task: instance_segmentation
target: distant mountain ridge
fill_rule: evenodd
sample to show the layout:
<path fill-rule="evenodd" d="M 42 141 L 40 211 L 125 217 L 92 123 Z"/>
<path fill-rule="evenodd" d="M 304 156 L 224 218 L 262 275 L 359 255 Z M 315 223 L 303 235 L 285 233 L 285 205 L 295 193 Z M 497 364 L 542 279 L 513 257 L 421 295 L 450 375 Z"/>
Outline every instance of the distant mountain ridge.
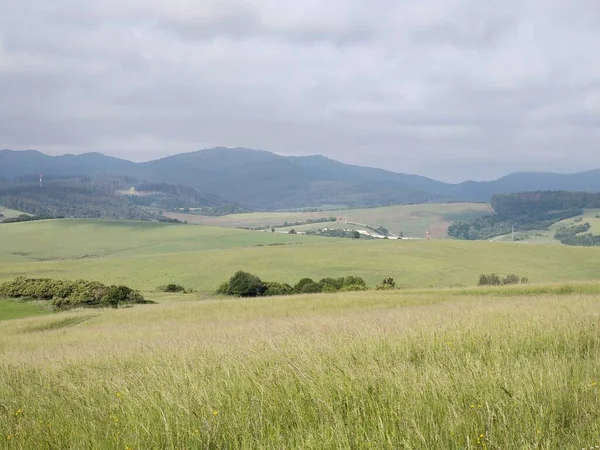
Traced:
<path fill-rule="evenodd" d="M 77 155 L 49 156 L 35 150 L 21 151 L 0 150 L 0 178 L 13 179 L 29 175 L 67 176 L 72 175 L 95 176 L 107 174 L 131 176 L 148 182 L 175 183 L 192 187 L 201 192 L 214 195 L 229 202 L 260 210 L 286 209 L 327 205 L 341 205 L 354 207 L 442 201 L 468 201 L 487 202 L 495 194 L 539 190 L 600 191 L 600 169 L 574 174 L 532 173 L 514 173 L 494 181 L 484 182 L 469 181 L 457 184 L 444 183 L 425 177 L 392 172 L 381 169 L 349 165 L 321 156 L 283 156 L 265 151 L 240 148 L 215 148 L 174 155 L 147 162 L 137 163 L 96 153 Z"/>

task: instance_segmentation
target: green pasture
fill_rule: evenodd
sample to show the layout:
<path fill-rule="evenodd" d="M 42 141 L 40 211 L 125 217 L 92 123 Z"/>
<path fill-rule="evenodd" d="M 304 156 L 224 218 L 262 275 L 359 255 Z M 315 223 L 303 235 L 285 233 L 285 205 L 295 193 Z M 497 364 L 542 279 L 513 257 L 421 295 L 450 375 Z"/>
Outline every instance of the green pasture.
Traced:
<path fill-rule="evenodd" d="M 532 283 L 598 279 L 600 275 L 600 249 L 549 245 L 535 245 L 447 240 L 362 240 L 338 239 L 197 226 L 140 222 L 88 220 L 57 220 L 0 225 L 0 282 L 19 276 L 92 279 L 109 284 L 124 284 L 145 291 L 151 291 L 161 284 L 176 283 L 204 292 L 212 292 L 237 270 L 251 271 L 265 280 L 293 283 L 304 277 L 320 278 L 353 275 L 363 277 L 372 288 L 385 277 L 393 277 L 400 286 L 408 288 L 464 286 L 474 286 L 482 272 L 513 273 L 528 277 Z"/>
<path fill-rule="evenodd" d="M 11 300 L 0 299 L 0 321 L 15 319 L 46 314 L 50 312 L 49 308 L 39 304 L 40 303 L 9 301 Z"/>
<path fill-rule="evenodd" d="M 5 218 L 14 218 L 24 214 L 29 216 L 29 214 L 19 211 L 11 209 L 4 208 L 4 207 L 0 205 L 0 213 L 2 213 Z"/>
<path fill-rule="evenodd" d="M 185 220 L 189 223 L 223 227 L 242 227 L 253 228 L 267 226 L 281 225 L 285 222 L 304 222 L 309 219 L 328 217 L 334 217 L 338 219 L 338 224 L 346 222 L 346 215 L 349 222 L 368 225 L 374 227 L 383 226 L 387 228 L 393 233 L 398 234 L 402 231 L 405 236 L 424 237 L 427 230 L 434 237 L 445 237 L 449 225 L 456 220 L 468 220 L 491 212 L 490 205 L 481 203 L 450 203 L 448 204 L 431 204 L 405 205 L 377 208 L 342 210 L 326 210 L 314 212 L 299 211 L 289 212 L 262 212 L 230 215 L 219 217 L 200 216 L 191 214 L 165 213 L 169 217 Z M 324 224 L 314 224 L 300 228 L 301 230 L 322 228 Z"/>

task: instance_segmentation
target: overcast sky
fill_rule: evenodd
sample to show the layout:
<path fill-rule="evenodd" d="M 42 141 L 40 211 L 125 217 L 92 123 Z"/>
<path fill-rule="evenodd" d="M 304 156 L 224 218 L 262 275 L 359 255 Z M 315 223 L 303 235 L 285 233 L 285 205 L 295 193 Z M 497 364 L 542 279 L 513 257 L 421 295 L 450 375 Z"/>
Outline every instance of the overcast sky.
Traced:
<path fill-rule="evenodd" d="M 490 179 L 518 170 L 570 172 L 600 167 L 600 0 L 301 0 L 0 0 L 0 148 L 37 149 L 52 154 L 98 151 L 137 162 L 214 146 L 239 146 L 267 150 L 286 155 L 320 154 L 345 162 L 429 176 L 446 181 Z"/>

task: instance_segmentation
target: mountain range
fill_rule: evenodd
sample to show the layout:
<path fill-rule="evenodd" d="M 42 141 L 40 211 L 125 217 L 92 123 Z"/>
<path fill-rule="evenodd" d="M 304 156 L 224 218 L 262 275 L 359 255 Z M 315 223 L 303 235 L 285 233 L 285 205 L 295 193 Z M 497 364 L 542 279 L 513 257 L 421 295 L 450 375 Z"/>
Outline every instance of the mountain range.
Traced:
<path fill-rule="evenodd" d="M 40 174 L 57 177 L 76 176 L 122 175 L 153 183 L 174 183 L 194 188 L 199 192 L 213 195 L 225 201 L 256 210 L 269 210 L 336 205 L 353 207 L 445 201 L 488 202 L 493 194 L 541 190 L 600 191 L 600 169 L 573 174 L 537 173 L 514 173 L 494 181 L 482 182 L 468 181 L 457 184 L 444 183 L 425 177 L 345 164 L 320 156 L 282 156 L 270 152 L 240 148 L 215 148 L 188 153 L 179 154 L 147 162 L 137 163 L 96 153 L 76 155 L 50 156 L 34 150 L 20 151 L 0 150 L 0 178 L 11 179 Z"/>

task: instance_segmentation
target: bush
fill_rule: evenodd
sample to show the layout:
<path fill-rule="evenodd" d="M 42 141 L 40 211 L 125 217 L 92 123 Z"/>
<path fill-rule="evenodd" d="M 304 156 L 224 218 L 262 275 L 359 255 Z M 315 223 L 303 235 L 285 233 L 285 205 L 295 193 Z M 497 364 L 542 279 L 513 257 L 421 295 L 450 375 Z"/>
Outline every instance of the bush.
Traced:
<path fill-rule="evenodd" d="M 229 289 L 229 282 L 223 282 L 219 287 L 216 292 L 217 294 L 228 295 Z"/>
<path fill-rule="evenodd" d="M 181 292 L 186 293 L 186 289 L 181 285 L 172 283 L 164 286 L 158 286 L 157 291 L 161 292 L 174 293 Z"/>
<path fill-rule="evenodd" d="M 82 280 L 69 281 L 44 278 L 37 279 L 20 277 L 12 281 L 0 285 L 0 296 L 5 296 L 11 298 L 21 298 L 50 301 L 55 306 L 60 309 L 65 309 L 75 307 L 86 307 L 109 306 L 117 307 L 121 303 L 146 303 L 144 297 L 138 292 L 126 286 L 107 286 L 96 281 Z"/>
<path fill-rule="evenodd" d="M 333 279 L 335 278 L 328 277 L 320 280 L 318 284 L 319 284 L 322 292 L 328 293 L 337 292 L 341 290 L 343 286 L 344 282 L 344 277 Z"/>
<path fill-rule="evenodd" d="M 489 274 L 481 274 L 480 276 L 478 285 L 483 286 L 513 285 L 521 283 L 527 283 L 529 278 L 525 277 L 520 277 L 515 274 L 507 274 L 504 278 L 500 278 L 497 274 L 493 273 Z"/>
<path fill-rule="evenodd" d="M 362 278 L 354 276 L 348 276 L 344 278 L 343 286 L 345 287 L 352 286 L 361 286 L 361 287 L 366 289 L 366 284 L 364 280 Z"/>
<path fill-rule="evenodd" d="M 286 283 L 272 282 L 263 282 L 257 277 L 244 271 L 239 271 L 228 281 L 220 285 L 215 293 L 220 294 L 243 297 L 269 296 L 316 293 L 325 292 L 356 291 L 367 290 L 366 284 L 362 278 L 354 276 L 336 278 L 326 277 L 317 282 L 310 278 L 303 278 L 293 287 Z"/>
<path fill-rule="evenodd" d="M 519 276 L 514 274 L 507 274 L 502 280 L 502 284 L 505 285 L 519 284 L 520 280 L 521 280 Z"/>
<path fill-rule="evenodd" d="M 266 289 L 263 295 L 266 296 L 274 296 L 289 295 L 293 293 L 293 289 L 290 285 L 286 283 L 270 282 L 266 282 L 265 285 Z"/>
<path fill-rule="evenodd" d="M 478 285 L 483 286 L 496 286 L 501 285 L 501 281 L 500 277 L 496 274 L 492 273 L 488 275 L 486 274 L 481 274 L 480 276 Z"/>
<path fill-rule="evenodd" d="M 393 278 L 391 277 L 387 277 L 389 278 L 384 278 L 380 284 L 375 288 L 378 290 L 391 290 L 396 289 L 396 284 Z"/>
<path fill-rule="evenodd" d="M 256 276 L 243 271 L 238 271 L 229 280 L 226 294 L 239 297 L 251 297 L 262 296 L 266 290 L 265 284 Z"/>
<path fill-rule="evenodd" d="M 303 294 L 310 293 L 317 293 L 322 292 L 321 285 L 310 278 L 302 278 L 294 287 L 294 292 Z"/>

